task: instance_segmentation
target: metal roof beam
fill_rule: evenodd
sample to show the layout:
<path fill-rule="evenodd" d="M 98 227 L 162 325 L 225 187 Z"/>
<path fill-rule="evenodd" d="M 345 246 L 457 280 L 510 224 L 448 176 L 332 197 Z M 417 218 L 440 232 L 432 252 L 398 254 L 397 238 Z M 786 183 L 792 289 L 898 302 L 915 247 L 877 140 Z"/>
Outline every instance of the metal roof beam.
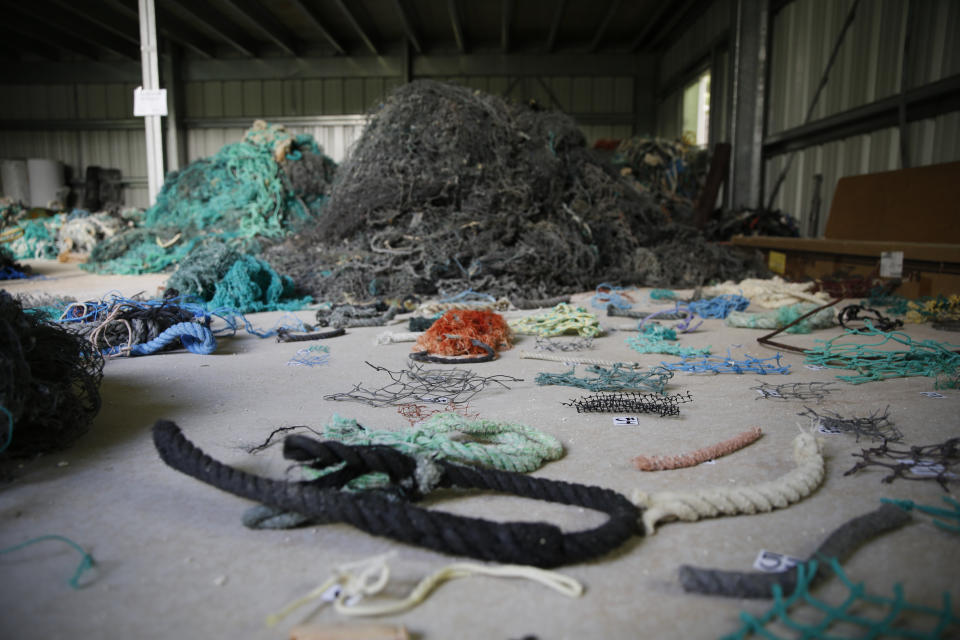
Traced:
<path fill-rule="evenodd" d="M 74 15 L 68 16 L 48 5 L 34 3 L 19 3 L 15 5 L 22 15 L 29 15 L 47 25 L 51 26 L 95 47 L 100 47 L 129 60 L 139 61 L 140 57 L 139 46 L 131 43 L 128 39 L 120 37 L 110 30 L 106 29 L 85 12 L 69 6 L 65 7 Z"/>
<path fill-rule="evenodd" d="M 245 56 L 255 58 L 257 57 L 256 47 L 248 38 L 230 23 L 219 13 L 205 2 L 181 0 L 162 0 L 167 4 L 171 4 L 176 6 L 193 17 L 197 21 L 215 33 L 227 43 Z"/>
<path fill-rule="evenodd" d="M 689 24 L 691 19 L 697 8 L 697 0 L 686 0 L 675 12 L 659 32 L 653 38 L 650 43 L 651 47 L 655 49 L 664 43 L 669 41 L 674 34 L 675 30 Z"/>
<path fill-rule="evenodd" d="M 373 42 L 359 23 L 356 18 L 346 5 L 344 0 L 335 0 L 335 2 L 342 12 L 347 18 L 360 37 L 373 54 L 379 55 L 377 48 Z"/>
<path fill-rule="evenodd" d="M 663 2 L 659 4 L 659 10 L 646 24 L 644 28 L 630 44 L 628 48 L 628 52 L 633 52 L 645 45 L 663 19 L 673 8 L 673 3 Z"/>
<path fill-rule="evenodd" d="M 291 32 L 267 9 L 259 3 L 248 0 L 224 0 L 246 18 L 260 31 L 287 53 L 294 57 L 299 57 L 300 46 Z"/>
<path fill-rule="evenodd" d="M 591 53 L 597 49 L 617 11 L 619 10 L 622 0 L 613 0 L 610 5 L 588 47 L 586 52 Z"/>
<path fill-rule="evenodd" d="M 325 27 L 314 9 L 302 0 L 290 0 L 302 14 L 306 16 L 316 29 L 320 31 L 323 36 L 334 48 L 338 53 L 344 55 L 347 53 L 344 48 Z"/>
<path fill-rule="evenodd" d="M 401 0 L 393 0 L 399 16 L 404 33 L 417 52 L 419 54 L 423 52 L 418 38 L 415 32 L 404 8 Z"/>
<path fill-rule="evenodd" d="M 75 36 L 69 32 L 40 20 L 35 19 L 26 13 L 20 5 L 5 3 L 5 7 L 18 13 L 15 30 L 19 33 L 32 39 L 41 42 L 47 46 L 66 51 L 94 60 L 99 60 L 97 47 L 82 39 Z"/>
<path fill-rule="evenodd" d="M 512 21 L 515 8 L 515 0 L 502 0 L 501 33 L 501 45 L 503 53 L 508 53 L 510 46 L 510 24 Z"/>
<path fill-rule="evenodd" d="M 17 54 L 16 57 L 22 59 L 22 53 L 30 53 L 51 61 L 60 61 L 60 56 L 46 42 L 33 38 L 26 34 L 20 31 L 15 31 L 0 25 L 0 40 L 6 48 Z"/>
<path fill-rule="evenodd" d="M 216 57 L 215 44 L 181 20 L 164 11 L 159 6 L 155 6 L 158 32 L 165 38 L 195 52 L 205 58 L 211 59 Z M 131 28 L 134 33 L 138 34 L 139 24 L 138 7 L 136 3 L 131 4 L 122 0 L 100 0 L 111 6 L 120 14 L 132 18 L 134 22 Z M 136 39 L 139 47 L 139 36 Z"/>
<path fill-rule="evenodd" d="M 448 12 L 451 20 L 451 24 L 459 52 L 462 54 L 466 54 L 466 44 L 456 0 L 448 0 Z"/>
<path fill-rule="evenodd" d="M 557 36 L 567 0 L 559 0 L 555 11 L 545 48 L 545 53 L 551 53 L 555 46 Z"/>

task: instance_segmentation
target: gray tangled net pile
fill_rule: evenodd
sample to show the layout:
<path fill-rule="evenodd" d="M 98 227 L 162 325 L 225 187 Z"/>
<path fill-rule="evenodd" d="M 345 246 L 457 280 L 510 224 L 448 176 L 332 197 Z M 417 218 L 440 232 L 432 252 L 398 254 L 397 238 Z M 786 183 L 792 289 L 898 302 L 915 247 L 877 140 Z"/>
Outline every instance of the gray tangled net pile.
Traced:
<path fill-rule="evenodd" d="M 315 226 L 267 250 L 263 256 L 279 271 L 290 275 L 304 292 L 323 300 L 457 292 L 469 288 L 491 294 L 535 298 L 593 288 L 600 281 L 642 283 L 654 286 L 695 286 L 712 279 L 739 279 L 763 270 L 752 255 L 746 257 L 708 244 L 696 230 L 671 223 L 650 194 L 638 192 L 589 150 L 574 120 L 559 112 L 538 110 L 478 91 L 432 81 L 418 81 L 398 88 L 375 114 L 349 158 L 338 171 L 322 216 Z"/>

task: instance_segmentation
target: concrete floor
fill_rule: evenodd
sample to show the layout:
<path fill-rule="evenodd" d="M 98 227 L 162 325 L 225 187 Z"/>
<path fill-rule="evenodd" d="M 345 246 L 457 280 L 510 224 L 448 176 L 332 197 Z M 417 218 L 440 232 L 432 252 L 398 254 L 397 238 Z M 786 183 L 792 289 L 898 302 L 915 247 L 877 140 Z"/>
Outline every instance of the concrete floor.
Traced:
<path fill-rule="evenodd" d="M 61 543 L 48 542 L 0 556 L 0 638 L 285 638 L 294 624 L 364 624 L 341 616 L 330 606 L 305 606 L 271 629 L 264 618 L 323 582 L 335 566 L 392 551 L 390 595 L 400 595 L 425 576 L 458 559 L 331 524 L 284 531 L 250 531 L 239 522 L 249 504 L 170 469 L 158 459 L 149 430 L 158 417 L 176 421 L 192 441 L 219 460 L 260 474 L 282 477 L 288 468 L 276 446 L 254 456 L 245 451 L 279 426 L 323 426 L 335 412 L 372 428 L 397 429 L 408 424 L 393 408 L 323 400 L 323 396 L 381 380 L 363 361 L 398 369 L 405 367 L 411 344 L 375 345 L 382 328 L 365 328 L 329 341 L 329 365 L 316 367 L 287 366 L 301 344 L 284 344 L 246 334 L 220 340 L 216 353 L 202 357 L 185 351 L 107 361 L 101 391 L 104 406 L 88 433 L 70 449 L 25 463 L 0 491 L 0 548 L 40 535 L 57 534 L 76 540 L 97 562 L 78 591 L 67 586 L 80 554 Z M 879 506 L 880 497 L 906 498 L 937 506 L 946 493 L 934 482 L 880 482 L 885 473 L 873 469 L 844 477 L 863 445 L 849 435 L 823 435 L 827 478 L 814 494 L 791 507 L 765 514 L 662 524 L 653 536 L 639 537 L 601 559 L 559 569 L 585 586 L 583 596 L 573 599 L 527 581 L 474 577 L 443 584 L 420 607 L 375 622 L 405 625 L 415 638 L 440 639 L 712 638 L 737 630 L 741 611 L 762 615 L 771 603 L 684 594 L 676 575 L 683 563 L 748 571 L 761 548 L 804 558 L 839 524 Z M 537 476 L 609 487 L 623 493 L 750 484 L 773 479 L 793 469 L 790 446 L 800 429 L 810 427 L 801 402 L 762 399 L 754 389 L 761 376 L 676 374 L 668 390 L 690 391 L 695 401 L 682 406 L 680 418 L 640 417 L 638 426 L 614 426 L 610 414 L 580 414 L 560 403 L 583 394 L 576 388 L 534 385 L 538 371 L 565 372 L 564 364 L 520 359 L 519 350 L 533 350 L 534 337 L 522 337 L 496 361 L 470 366 L 482 375 L 505 373 L 524 379 L 507 390 L 486 390 L 469 402 L 470 411 L 489 419 L 524 423 L 557 436 L 565 446 L 566 456 L 534 472 Z M 938 608 L 944 589 L 960 599 L 959 536 L 934 528 L 929 516 L 916 515 L 911 524 L 868 543 L 844 563 L 848 575 L 872 593 L 891 596 L 894 582 L 902 583 L 909 601 Z M 919 377 L 855 385 L 839 382 L 818 408 L 861 417 L 887 406 L 906 443 L 923 446 L 960 435 L 960 392 L 948 389 L 932 399 L 933 379 Z M 581 509 L 500 496 L 447 494 L 429 502 L 437 509 L 499 520 L 548 520 L 570 531 L 596 526 L 604 516 Z M 72 265 L 31 262 L 43 279 L 2 283 L 11 293 L 42 292 L 97 299 L 111 290 L 155 295 L 165 276 L 89 276 Z M 765 436 L 745 450 L 690 469 L 641 473 L 629 463 L 634 455 L 680 453 L 728 438 L 753 426 L 762 427 Z M 712 347 L 717 354 L 736 344 L 755 356 L 773 355 L 754 341 L 761 331 L 726 328 L 721 320 L 708 320 L 681 344 Z M 625 345 L 626 331 L 597 339 L 589 357 L 657 363 L 674 357 L 636 354 Z M 787 354 L 791 375 L 767 377 L 770 383 L 832 381 L 841 370 L 807 370 L 800 355 Z M 819 598 L 837 603 L 847 590 L 833 577 L 814 590 Z M 783 339 L 803 347 L 841 332 L 835 329 Z M 948 340 L 956 335 L 909 324 L 911 337 Z M 272 327 L 282 313 L 250 315 L 257 328 Z M 912 622 L 929 629 L 932 620 L 920 618 Z M 944 638 L 960 636 L 955 624 Z M 309 322 L 312 311 L 294 313 Z M 634 308 L 660 308 L 645 301 Z"/>

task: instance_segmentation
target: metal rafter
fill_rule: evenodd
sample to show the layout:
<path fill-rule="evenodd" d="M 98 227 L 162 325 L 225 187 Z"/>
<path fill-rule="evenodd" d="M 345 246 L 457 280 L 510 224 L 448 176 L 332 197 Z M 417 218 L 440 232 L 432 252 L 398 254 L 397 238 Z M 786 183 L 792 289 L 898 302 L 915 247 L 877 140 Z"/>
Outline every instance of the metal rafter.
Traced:
<path fill-rule="evenodd" d="M 613 0 L 611 3 L 587 49 L 587 53 L 592 53 L 597 49 L 617 11 L 618 11 L 623 0 Z"/>
<path fill-rule="evenodd" d="M 555 11 L 545 48 L 545 53 L 550 53 L 553 51 L 565 8 L 567 0 L 559 0 Z"/>
<path fill-rule="evenodd" d="M 375 55 L 379 55 L 379 52 L 374 44 L 356 18 L 346 5 L 343 0 L 335 0 L 335 2 L 342 12 L 346 17 L 366 45 Z"/>
<path fill-rule="evenodd" d="M 105 5 L 99 3 L 80 6 L 73 0 L 50 0 L 60 9 L 71 13 L 96 24 L 100 27 L 125 40 L 139 47 L 139 40 L 137 36 L 138 25 L 135 20 L 124 20 L 123 13 L 104 11 Z"/>
<path fill-rule="evenodd" d="M 161 35 L 165 38 L 197 53 L 203 57 L 210 59 L 216 57 L 215 45 L 211 41 L 179 19 L 164 11 L 161 7 L 156 6 L 157 27 Z M 136 3 L 130 4 L 128 0 L 100 0 L 113 8 L 119 13 L 135 20 L 131 29 L 134 34 L 138 34 L 138 11 Z M 137 41 L 139 46 L 139 39 L 137 35 Z"/>
<path fill-rule="evenodd" d="M 302 14 L 306 16 L 313 25 L 334 48 L 340 54 L 344 55 L 347 53 L 344 48 L 325 27 L 313 7 L 307 4 L 302 0 L 289 0 Z"/>
<path fill-rule="evenodd" d="M 35 39 L 21 32 L 13 30 L 0 26 L 0 41 L 18 58 L 22 58 L 21 53 L 28 52 L 47 60 L 56 61 L 60 59 L 55 50 L 49 47 L 46 42 Z"/>
<path fill-rule="evenodd" d="M 67 51 L 94 60 L 98 60 L 98 48 L 87 41 L 79 38 L 69 32 L 40 20 L 36 20 L 25 12 L 21 6 L 5 2 L 5 6 L 19 14 L 16 21 L 16 31 L 20 34 L 43 43 L 48 46 Z"/>
<path fill-rule="evenodd" d="M 448 10 L 454 35 L 459 52 L 462 54 L 466 54 L 466 45 L 460 16 L 456 1 L 457 0 L 448 0 Z"/>
<path fill-rule="evenodd" d="M 422 47 L 404 8 L 401 0 L 393 0 L 400 19 L 403 30 L 408 40 L 414 47 L 418 53 L 422 54 Z"/>
<path fill-rule="evenodd" d="M 661 2 L 657 13 L 648 20 L 644 28 L 630 44 L 628 48 L 628 52 L 633 52 L 647 43 L 647 41 L 657 28 L 662 20 L 674 7 L 673 3 Z"/>
<path fill-rule="evenodd" d="M 698 4 L 697 0 L 686 0 L 675 11 L 669 20 L 650 42 L 651 46 L 655 49 L 664 43 L 670 40 L 674 35 L 674 31 L 686 25 L 690 24 L 694 14 L 699 12 L 699 5 L 704 3 L 702 0 Z"/>
<path fill-rule="evenodd" d="M 204 2 L 185 0 L 162 0 L 167 4 L 171 4 L 176 6 L 193 17 L 197 21 L 216 34 L 231 46 L 244 55 L 250 57 L 257 57 L 256 48 L 237 28 L 232 28 L 226 19 Z"/>
<path fill-rule="evenodd" d="M 127 38 L 118 36 L 113 30 L 107 29 L 87 12 L 68 5 L 64 7 L 74 15 L 68 16 L 59 11 L 50 11 L 51 7 L 34 3 L 20 3 L 16 6 L 24 13 L 28 13 L 39 20 L 73 35 L 78 38 L 96 47 L 100 47 L 127 59 L 139 61 L 140 56 L 138 43 L 134 44 Z"/>
<path fill-rule="evenodd" d="M 501 44 L 503 53 L 508 53 L 510 46 L 510 24 L 512 21 L 515 8 L 515 0 L 502 0 L 501 31 Z"/>
<path fill-rule="evenodd" d="M 246 18 L 260 31 L 287 53 L 294 57 L 299 57 L 300 46 L 291 32 L 268 10 L 258 3 L 247 0 L 224 0 Z"/>

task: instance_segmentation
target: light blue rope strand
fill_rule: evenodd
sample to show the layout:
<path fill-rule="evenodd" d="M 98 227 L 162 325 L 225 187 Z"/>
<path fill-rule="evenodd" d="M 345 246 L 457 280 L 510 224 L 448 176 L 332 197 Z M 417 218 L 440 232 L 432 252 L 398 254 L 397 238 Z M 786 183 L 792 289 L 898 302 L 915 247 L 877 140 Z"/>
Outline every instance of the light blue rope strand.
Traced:
<path fill-rule="evenodd" d="M 19 544 L 9 547 L 0 550 L 0 554 L 4 554 L 13 552 L 34 544 L 45 541 L 61 541 L 71 546 L 81 554 L 82 558 L 73 575 L 67 583 L 74 589 L 80 589 L 79 581 L 83 573 L 92 567 L 95 563 L 93 557 L 75 542 L 72 540 L 63 536 L 52 534 L 33 538 Z"/>
<path fill-rule="evenodd" d="M 193 353 L 204 355 L 212 353 L 216 348 L 216 339 L 211 329 L 202 325 L 191 322 L 182 322 L 170 326 L 154 339 L 144 343 L 134 345 L 128 349 L 131 356 L 152 355 L 179 339 L 187 350 Z M 103 351 L 104 355 L 113 355 L 124 351 L 125 347 L 115 346 Z"/>

